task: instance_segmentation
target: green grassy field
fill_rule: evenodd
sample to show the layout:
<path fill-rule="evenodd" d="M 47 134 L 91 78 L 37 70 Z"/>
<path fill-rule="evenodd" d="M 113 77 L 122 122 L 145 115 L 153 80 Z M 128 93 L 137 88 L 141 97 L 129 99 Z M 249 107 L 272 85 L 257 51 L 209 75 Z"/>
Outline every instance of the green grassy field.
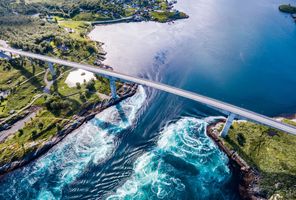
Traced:
<path fill-rule="evenodd" d="M 7 138 L 4 142 L 0 143 L 0 164 L 2 164 L 20 159 L 25 155 L 43 145 L 44 142 L 55 136 L 59 129 L 59 127 L 63 127 L 66 123 L 71 122 L 72 116 L 79 113 L 83 108 L 91 103 L 95 103 L 100 101 L 97 91 L 98 92 L 108 95 L 110 92 L 108 80 L 100 77 L 94 80 L 94 84 L 91 91 L 87 93 L 87 84 L 82 84 L 78 87 L 74 87 L 70 88 L 64 81 L 70 72 L 66 72 L 57 82 L 56 86 L 52 86 L 51 90 L 53 95 L 47 95 L 39 98 L 33 105 L 41 107 L 40 109 L 35 117 L 31 119 L 26 124 L 24 128 Z M 47 102 L 53 99 L 57 102 L 68 102 L 66 107 L 61 108 L 57 110 L 52 110 L 47 107 Z M 30 83 L 29 82 L 26 91 L 33 89 L 29 87 Z M 15 107 L 19 106 L 17 101 L 11 101 L 16 103 Z M 25 99 L 23 104 L 26 105 Z"/>
<path fill-rule="evenodd" d="M 0 111 L 0 119 L 9 116 L 9 111 L 13 110 L 17 111 L 26 106 L 32 100 L 34 96 L 38 94 L 43 93 L 43 87 L 45 86 L 43 82 L 43 76 L 39 73 L 44 71 L 45 69 L 39 65 L 35 63 L 28 62 L 28 60 L 24 60 L 23 64 L 21 66 L 21 60 L 19 59 L 12 63 L 5 61 L 0 61 L 0 74 L 1 78 L 0 82 L 0 86 L 2 90 L 11 90 L 11 93 L 3 103 L 1 103 L 2 108 Z"/>
<path fill-rule="evenodd" d="M 230 148 L 238 152 L 241 157 L 260 172 L 261 176 L 260 182 L 260 186 L 264 193 L 269 197 L 274 194 L 280 194 L 285 199 L 290 199 L 288 200 L 296 199 L 296 161 L 295 157 L 296 145 L 296 136 L 288 134 L 260 125 L 249 122 L 234 122 L 231 129 L 229 130 L 229 134 L 225 140 L 225 144 Z M 296 123 L 286 120 L 291 124 L 295 124 Z"/>

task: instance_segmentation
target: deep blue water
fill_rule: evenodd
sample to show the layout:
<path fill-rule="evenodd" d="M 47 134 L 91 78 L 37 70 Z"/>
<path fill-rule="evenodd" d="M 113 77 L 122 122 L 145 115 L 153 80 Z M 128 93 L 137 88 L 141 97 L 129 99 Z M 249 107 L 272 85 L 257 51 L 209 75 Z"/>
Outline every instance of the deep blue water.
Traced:
<path fill-rule="evenodd" d="M 222 114 L 207 107 L 179 97 L 140 87 L 137 95 L 101 113 L 94 119 L 67 137 L 45 155 L 28 165 L 2 178 L 0 184 L 0 199 L 239 199 L 236 178 L 228 165 L 228 159 L 204 133 L 209 117 Z M 185 0 L 177 6 L 186 11 L 191 17 L 184 21 L 181 30 L 173 30 L 184 33 L 181 39 L 177 37 L 171 40 L 175 45 L 160 45 L 154 56 L 154 64 L 150 65 L 143 60 L 140 76 L 160 81 L 219 99 L 271 116 L 296 112 L 296 66 L 295 62 L 296 42 L 296 26 L 290 17 L 278 12 L 277 8 L 281 1 L 277 0 L 252 0 L 248 1 L 228 0 Z M 145 52 L 145 46 L 138 50 Z"/>

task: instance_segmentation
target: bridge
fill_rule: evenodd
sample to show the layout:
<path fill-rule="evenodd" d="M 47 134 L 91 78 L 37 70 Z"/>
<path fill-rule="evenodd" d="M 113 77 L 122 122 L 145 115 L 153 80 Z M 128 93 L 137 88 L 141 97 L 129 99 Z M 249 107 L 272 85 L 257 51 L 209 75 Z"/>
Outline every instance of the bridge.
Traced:
<path fill-rule="evenodd" d="M 0 51 L 18 55 L 47 62 L 50 67 L 52 64 L 56 64 L 70 67 L 78 69 L 82 69 L 88 71 L 110 78 L 110 84 L 112 96 L 114 98 L 116 98 L 116 91 L 115 80 L 122 80 L 150 87 L 169 93 L 183 97 L 206 105 L 225 111 L 229 114 L 221 134 L 224 138 L 226 136 L 229 129 L 232 123 L 235 118 L 244 118 L 288 133 L 296 135 L 296 127 L 286 124 L 280 122 L 268 117 L 240 107 L 229 104 L 221 101 L 188 91 L 175 87 L 161 83 L 125 74 L 108 70 L 95 67 L 95 66 L 77 63 L 60 59 L 42 55 L 32 53 L 5 47 L 0 47 Z"/>

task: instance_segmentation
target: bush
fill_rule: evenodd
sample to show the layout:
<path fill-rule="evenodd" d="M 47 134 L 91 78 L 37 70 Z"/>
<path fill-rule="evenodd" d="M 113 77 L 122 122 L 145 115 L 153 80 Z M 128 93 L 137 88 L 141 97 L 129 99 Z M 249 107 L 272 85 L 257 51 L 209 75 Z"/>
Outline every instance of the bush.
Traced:
<path fill-rule="evenodd" d="M 81 85 L 78 81 L 76 84 L 76 88 L 79 89 L 81 89 Z"/>

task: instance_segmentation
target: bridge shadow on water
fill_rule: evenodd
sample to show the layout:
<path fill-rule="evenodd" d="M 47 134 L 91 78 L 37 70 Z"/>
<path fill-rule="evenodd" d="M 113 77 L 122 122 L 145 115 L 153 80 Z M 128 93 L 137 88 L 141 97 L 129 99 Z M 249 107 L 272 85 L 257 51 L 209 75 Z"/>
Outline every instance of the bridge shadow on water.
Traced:
<path fill-rule="evenodd" d="M 126 178 L 130 177 L 133 171 L 133 163 L 139 156 L 145 152 L 144 147 L 147 144 L 144 144 L 140 147 L 134 148 L 133 140 L 124 136 L 131 135 L 132 127 L 124 128 L 129 125 L 129 120 L 121 104 L 119 103 L 114 106 L 117 112 L 115 115 L 119 114 L 117 119 L 116 117 L 116 122 L 120 122 L 120 124 L 116 124 L 96 118 L 90 122 L 97 127 L 108 132 L 108 134 L 112 134 L 116 135 L 114 143 L 120 144 L 112 153 L 112 156 L 103 161 L 99 163 L 89 163 L 80 177 L 77 178 L 75 182 L 65 187 L 63 191 L 63 199 L 91 199 L 95 198 L 98 199 L 102 199 L 107 193 L 121 184 L 126 180 Z M 88 192 L 80 192 L 86 190 Z M 122 141 L 119 143 L 117 142 Z"/>
<path fill-rule="evenodd" d="M 99 118 L 95 118 L 95 120 L 91 122 L 97 127 L 98 127 L 103 130 L 109 131 L 111 133 L 116 132 L 122 130 L 122 128 L 118 125 L 113 124 L 113 123 L 101 120 Z M 129 121 L 120 103 L 118 104 L 116 104 L 115 108 L 116 108 L 119 115 L 119 119 L 116 120 L 121 121 L 122 121 L 125 126 L 126 123 L 127 125 Z"/>
<path fill-rule="evenodd" d="M 116 103 L 116 108 L 118 112 L 120 117 L 124 124 L 127 124 L 129 120 L 128 119 L 120 103 L 118 103 L 117 105 Z"/>
<path fill-rule="evenodd" d="M 159 105 L 152 102 L 148 106 L 151 112 L 147 112 L 140 116 L 136 125 L 123 130 L 117 135 L 115 143 L 117 144 L 112 155 L 105 160 L 99 163 L 90 163 L 76 180 L 63 189 L 63 199 L 104 199 L 129 179 L 134 172 L 134 163 L 139 157 L 147 152 L 153 151 L 158 140 L 159 132 L 169 122 L 173 122 L 179 119 L 179 115 L 183 116 L 196 116 L 198 109 L 193 112 L 181 111 L 184 109 L 175 103 L 180 100 L 178 97 L 172 97 L 172 95 L 163 94 L 157 97 L 162 100 L 167 99 L 170 101 L 160 101 Z M 190 187 L 191 184 L 189 180 L 193 179 L 199 176 L 198 171 L 184 160 L 173 157 L 173 160 L 171 155 L 164 154 L 163 156 L 159 155 L 159 162 L 165 161 L 167 165 L 176 168 L 171 172 L 167 171 L 167 174 L 178 177 L 184 181 L 188 187 L 184 193 L 183 199 L 191 199 L 194 192 Z M 116 130 L 120 127 L 112 123 L 97 119 L 94 121 L 95 125 L 103 129 L 110 129 L 109 134 L 114 132 L 111 130 Z M 237 188 L 236 180 L 232 180 L 220 189 L 222 190 L 229 191 L 231 187 L 231 192 Z M 117 109 L 120 119 L 126 123 L 128 119 L 120 104 L 118 104 Z M 169 110 L 174 110 L 176 115 L 169 115 Z M 221 196 L 213 198 L 211 199 L 225 199 Z M 159 123 L 159 118 L 163 119 L 163 123 Z M 201 113 L 198 113 L 201 118 L 205 117 Z M 237 200 L 236 196 L 228 199 Z M 187 100 L 181 99 L 181 102 L 187 102 Z M 194 103 L 190 105 L 195 107 L 197 103 Z"/>

